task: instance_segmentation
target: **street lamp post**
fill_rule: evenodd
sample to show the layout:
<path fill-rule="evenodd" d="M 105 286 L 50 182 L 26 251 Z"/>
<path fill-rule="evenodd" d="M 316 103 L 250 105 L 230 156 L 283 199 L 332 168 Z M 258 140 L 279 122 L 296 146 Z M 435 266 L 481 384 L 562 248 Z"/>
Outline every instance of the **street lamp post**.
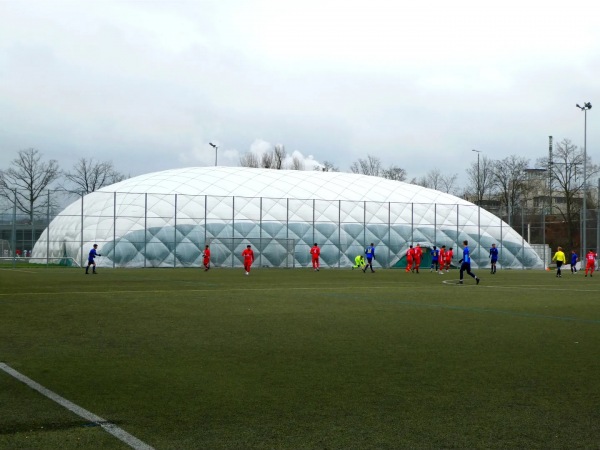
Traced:
<path fill-rule="evenodd" d="M 481 151 L 473 149 L 472 151 L 477 153 L 477 193 L 478 205 L 481 201 L 481 188 L 480 183 L 481 185 L 480 174 L 480 155 Z"/>
<path fill-rule="evenodd" d="M 584 111 L 584 145 L 583 178 L 583 200 L 582 205 L 583 209 L 582 220 L 583 224 L 582 229 L 582 246 L 583 256 L 587 250 L 587 244 L 586 240 L 587 234 L 587 198 L 586 200 L 587 192 L 587 111 L 592 108 L 591 102 L 587 102 L 582 106 L 575 104 L 580 110 Z"/>
<path fill-rule="evenodd" d="M 481 186 L 480 163 L 480 155 L 481 151 L 473 149 L 472 151 L 477 153 L 477 194 L 478 216 L 478 241 L 477 245 L 478 251 L 478 255 L 480 258 L 481 248 L 481 229 L 480 222 L 481 208 L 480 204 L 482 199 L 481 190 Z"/>
<path fill-rule="evenodd" d="M 218 146 L 214 144 L 212 142 L 208 144 L 211 145 L 214 149 L 215 147 L 215 166 L 217 166 L 217 156 Z"/>

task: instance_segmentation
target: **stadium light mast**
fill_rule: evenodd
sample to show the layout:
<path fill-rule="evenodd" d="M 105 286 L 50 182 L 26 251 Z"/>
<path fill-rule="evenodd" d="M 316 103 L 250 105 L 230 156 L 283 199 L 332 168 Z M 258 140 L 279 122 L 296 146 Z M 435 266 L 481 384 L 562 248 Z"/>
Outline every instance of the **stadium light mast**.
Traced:
<path fill-rule="evenodd" d="M 211 142 L 208 144 L 213 147 L 214 149 L 215 147 L 215 166 L 217 166 L 217 156 L 218 146 L 214 144 Z"/>
<path fill-rule="evenodd" d="M 584 148 L 583 155 L 584 159 L 583 164 L 583 201 L 582 208 L 583 206 L 582 223 L 582 244 L 583 256 L 587 251 L 587 244 L 586 240 L 587 234 L 587 164 L 587 111 L 592 108 L 591 102 L 585 102 L 582 107 L 578 104 L 575 106 L 584 112 Z"/>
<path fill-rule="evenodd" d="M 473 149 L 472 151 L 477 153 L 477 195 L 478 205 L 481 201 L 481 190 L 480 169 L 480 155 L 481 151 Z"/>
<path fill-rule="evenodd" d="M 480 164 L 480 155 L 481 151 L 472 148 L 472 151 L 477 153 L 477 194 L 478 216 L 478 247 L 477 245 L 478 251 L 478 256 L 480 256 L 481 250 L 481 226 L 480 224 L 481 208 L 480 204 L 482 199 L 481 188 Z"/>

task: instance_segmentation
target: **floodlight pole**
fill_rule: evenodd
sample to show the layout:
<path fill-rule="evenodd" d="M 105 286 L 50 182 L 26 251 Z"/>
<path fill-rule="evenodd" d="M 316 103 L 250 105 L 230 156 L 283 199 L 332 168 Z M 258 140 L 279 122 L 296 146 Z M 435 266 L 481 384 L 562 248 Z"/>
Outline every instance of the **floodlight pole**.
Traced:
<path fill-rule="evenodd" d="M 217 156 L 218 146 L 212 143 L 209 143 L 209 145 L 211 145 L 214 149 L 215 147 L 215 166 L 217 166 Z"/>
<path fill-rule="evenodd" d="M 481 189 L 480 166 L 480 155 L 481 151 L 472 149 L 472 151 L 477 153 L 477 194 L 478 216 L 478 255 L 480 258 L 481 246 L 481 228 L 480 224 L 481 208 L 480 204 L 482 195 L 481 194 Z"/>
<path fill-rule="evenodd" d="M 587 243 L 586 239 L 587 235 L 587 165 L 587 111 L 592 108 L 591 102 L 586 102 L 582 107 L 578 104 L 575 106 L 584 112 L 584 151 L 583 172 L 584 170 L 583 179 L 583 200 L 582 205 L 583 209 L 582 220 L 583 224 L 582 229 L 582 255 L 585 255 L 587 251 Z"/>
<path fill-rule="evenodd" d="M 597 227 L 596 246 L 596 254 L 598 255 L 600 252 L 600 178 L 598 178 L 598 192 L 596 210 L 597 208 L 597 224 L 596 229 Z"/>

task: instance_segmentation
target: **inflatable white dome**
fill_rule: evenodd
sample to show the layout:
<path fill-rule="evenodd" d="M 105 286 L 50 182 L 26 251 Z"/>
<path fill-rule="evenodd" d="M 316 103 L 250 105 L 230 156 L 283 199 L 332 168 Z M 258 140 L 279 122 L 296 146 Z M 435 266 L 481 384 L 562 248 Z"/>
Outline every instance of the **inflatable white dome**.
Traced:
<path fill-rule="evenodd" d="M 81 264 L 85 263 L 89 249 L 97 242 L 101 255 L 99 266 L 118 267 L 192 267 L 201 265 L 201 253 L 206 244 L 210 245 L 214 267 L 241 267 L 241 252 L 247 244 L 253 245 L 259 266 L 280 267 L 304 267 L 310 264 L 309 248 L 316 242 L 321 248 L 322 267 L 350 267 L 355 256 L 364 252 L 364 247 L 372 242 L 376 245 L 376 263 L 382 267 L 398 267 L 403 265 L 405 253 L 410 244 L 420 243 L 422 247 L 453 247 L 456 261 L 461 257 L 460 242 L 469 240 L 474 267 L 488 264 L 488 248 L 495 242 L 500 250 L 499 266 L 507 268 L 544 268 L 541 259 L 516 231 L 496 216 L 458 197 L 415 185 L 371 176 L 338 172 L 276 170 L 239 167 L 194 167 L 150 173 L 125 180 L 86 195 L 69 205 L 51 222 L 34 247 L 33 258 L 72 258 Z"/>

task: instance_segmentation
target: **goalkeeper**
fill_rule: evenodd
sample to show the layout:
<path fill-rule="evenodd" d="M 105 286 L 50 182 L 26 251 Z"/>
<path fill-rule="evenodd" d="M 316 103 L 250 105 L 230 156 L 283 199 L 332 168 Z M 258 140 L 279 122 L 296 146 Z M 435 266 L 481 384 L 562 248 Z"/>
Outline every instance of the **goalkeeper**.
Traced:
<path fill-rule="evenodd" d="M 352 269 L 359 268 L 363 269 L 365 266 L 365 259 L 363 255 L 357 255 L 355 258 L 355 263 Z"/>

